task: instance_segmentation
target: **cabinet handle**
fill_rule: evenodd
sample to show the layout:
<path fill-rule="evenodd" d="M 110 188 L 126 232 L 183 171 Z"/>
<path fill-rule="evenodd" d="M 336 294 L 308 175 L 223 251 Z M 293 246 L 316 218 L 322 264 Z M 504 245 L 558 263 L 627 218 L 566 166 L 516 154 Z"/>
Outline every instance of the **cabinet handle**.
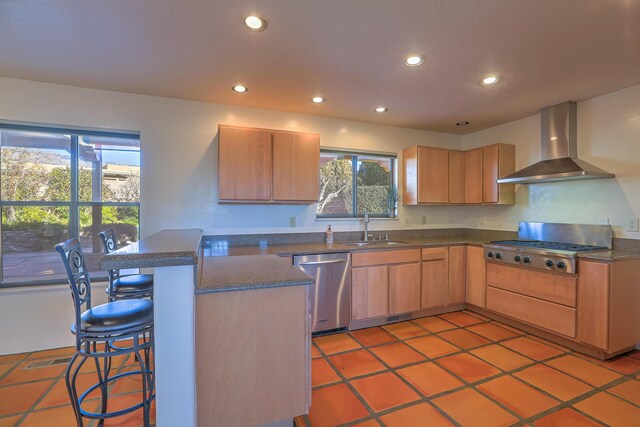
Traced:
<path fill-rule="evenodd" d="M 328 260 L 326 261 L 318 261 L 302 262 L 298 264 L 299 266 L 312 265 L 334 264 L 339 263 L 345 263 L 348 261 L 346 260 Z"/>

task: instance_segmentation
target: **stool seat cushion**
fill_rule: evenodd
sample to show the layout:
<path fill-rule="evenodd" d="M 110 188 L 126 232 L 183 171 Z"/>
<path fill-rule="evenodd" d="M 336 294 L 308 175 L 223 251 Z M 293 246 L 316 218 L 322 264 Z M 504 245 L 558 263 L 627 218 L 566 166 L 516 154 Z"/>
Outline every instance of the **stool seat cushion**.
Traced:
<path fill-rule="evenodd" d="M 153 301 L 142 299 L 130 299 L 128 300 L 120 300 L 99 305 L 83 312 L 81 315 L 81 332 L 90 333 L 105 333 L 122 331 L 139 327 L 143 327 L 153 322 Z M 71 331 L 75 334 L 75 324 L 72 324 Z"/>
<path fill-rule="evenodd" d="M 116 293 L 130 293 L 151 292 L 153 288 L 153 274 L 137 274 L 135 275 L 122 276 L 114 281 L 113 288 Z"/>

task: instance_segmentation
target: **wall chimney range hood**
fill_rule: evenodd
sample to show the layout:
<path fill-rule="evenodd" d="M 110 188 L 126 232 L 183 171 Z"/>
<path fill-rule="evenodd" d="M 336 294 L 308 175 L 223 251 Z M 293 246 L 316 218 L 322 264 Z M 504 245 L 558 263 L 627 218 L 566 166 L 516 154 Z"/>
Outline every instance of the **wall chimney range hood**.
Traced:
<path fill-rule="evenodd" d="M 523 184 L 598 178 L 612 178 L 614 175 L 577 158 L 577 120 L 577 103 L 569 101 L 542 109 L 541 114 L 541 161 L 497 180 L 498 183 L 514 183 Z"/>

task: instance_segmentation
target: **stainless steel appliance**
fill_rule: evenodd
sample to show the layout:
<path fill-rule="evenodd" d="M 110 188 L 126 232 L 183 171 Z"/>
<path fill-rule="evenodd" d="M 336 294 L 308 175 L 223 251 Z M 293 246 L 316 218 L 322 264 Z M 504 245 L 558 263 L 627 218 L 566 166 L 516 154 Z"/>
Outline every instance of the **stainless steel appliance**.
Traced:
<path fill-rule="evenodd" d="M 576 274 L 576 255 L 580 252 L 608 249 L 612 248 L 612 230 L 610 225 L 583 225 L 548 223 L 520 222 L 517 240 L 506 240 L 494 241 L 483 245 L 486 260 L 494 262 L 520 265 L 525 267 L 567 274 Z"/>
<path fill-rule="evenodd" d="M 312 332 L 316 332 L 345 329 L 349 325 L 350 319 L 351 295 L 351 270 L 349 253 L 334 253 L 330 254 L 302 255 L 293 257 L 294 265 L 316 279 L 311 288 L 311 302 Z"/>

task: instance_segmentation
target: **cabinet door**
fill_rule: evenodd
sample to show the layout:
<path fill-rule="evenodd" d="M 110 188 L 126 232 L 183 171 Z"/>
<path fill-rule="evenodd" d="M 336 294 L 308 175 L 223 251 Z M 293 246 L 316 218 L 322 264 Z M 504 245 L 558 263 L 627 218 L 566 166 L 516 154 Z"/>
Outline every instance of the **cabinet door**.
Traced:
<path fill-rule="evenodd" d="M 448 254 L 448 282 L 447 305 L 453 304 L 464 303 L 465 301 L 465 293 L 466 247 L 464 246 L 450 246 Z"/>
<path fill-rule="evenodd" d="M 609 286 L 610 268 L 609 264 L 579 260 L 579 267 L 578 297 L 577 318 L 577 337 L 579 341 L 589 344 L 602 349 L 607 349 L 609 340 L 608 328 L 609 326 L 608 316 L 609 310 Z"/>
<path fill-rule="evenodd" d="M 451 150 L 449 152 L 449 203 L 456 204 L 461 204 L 465 203 L 465 154 L 463 151 Z"/>
<path fill-rule="evenodd" d="M 447 282 L 448 278 L 447 259 L 434 260 L 422 262 L 422 287 L 421 308 L 437 307 L 446 305 Z"/>
<path fill-rule="evenodd" d="M 420 309 L 420 263 L 412 263 L 410 264 L 393 265 L 389 267 L 389 315 L 404 313 L 414 311 Z"/>
<path fill-rule="evenodd" d="M 428 147 L 418 147 L 418 203 L 448 203 L 449 199 L 449 150 L 445 149 Z"/>
<path fill-rule="evenodd" d="M 470 204 L 480 204 L 483 200 L 482 191 L 483 193 L 483 173 L 482 169 L 483 163 L 483 149 L 481 148 L 470 150 L 465 152 L 465 203 Z"/>
<path fill-rule="evenodd" d="M 483 247 L 467 246 L 467 259 L 466 280 L 466 302 L 479 307 L 485 307 L 486 303 L 486 284 L 485 280 L 486 270 L 486 262 L 484 258 L 484 252 Z"/>
<path fill-rule="evenodd" d="M 319 160 L 320 154 L 319 135 L 312 134 L 281 132 L 273 132 L 273 199 L 280 201 L 317 201 L 319 188 Z"/>
<path fill-rule="evenodd" d="M 219 200 L 271 200 L 272 165 L 272 155 L 271 132 L 265 130 L 220 126 L 219 131 Z"/>
<path fill-rule="evenodd" d="M 490 203 L 513 204 L 515 201 L 515 184 L 498 184 L 496 180 L 515 171 L 515 146 L 507 144 L 496 144 L 488 146 L 482 148 L 482 161 L 483 165 L 482 170 L 483 177 L 482 190 L 482 199 L 483 203 Z"/>
<path fill-rule="evenodd" d="M 352 320 L 357 320 L 375 317 L 386 316 L 388 312 L 388 292 L 389 288 L 388 275 L 388 266 L 380 266 L 376 267 L 352 268 Z"/>

